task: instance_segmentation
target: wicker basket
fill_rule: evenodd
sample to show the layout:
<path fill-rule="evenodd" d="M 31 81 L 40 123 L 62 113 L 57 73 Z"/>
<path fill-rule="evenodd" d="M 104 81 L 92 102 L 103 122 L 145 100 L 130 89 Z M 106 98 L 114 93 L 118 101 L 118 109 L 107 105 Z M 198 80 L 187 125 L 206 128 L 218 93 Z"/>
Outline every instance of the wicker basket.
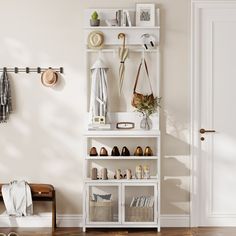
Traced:
<path fill-rule="evenodd" d="M 109 222 L 113 221 L 113 206 L 112 201 L 100 202 L 98 202 L 90 200 L 90 221 L 99 222 Z"/>
<path fill-rule="evenodd" d="M 126 209 L 126 221 L 131 222 L 153 222 L 154 218 L 154 211 L 153 207 L 131 207 L 127 206 Z"/>

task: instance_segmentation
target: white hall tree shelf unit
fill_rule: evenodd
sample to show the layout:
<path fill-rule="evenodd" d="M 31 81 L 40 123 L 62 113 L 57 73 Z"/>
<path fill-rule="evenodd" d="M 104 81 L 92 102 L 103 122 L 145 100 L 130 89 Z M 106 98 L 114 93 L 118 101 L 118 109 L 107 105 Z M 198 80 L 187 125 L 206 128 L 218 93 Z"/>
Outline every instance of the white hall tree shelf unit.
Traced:
<path fill-rule="evenodd" d="M 138 228 L 156 228 L 160 232 L 160 144 L 161 138 L 159 128 L 159 112 L 152 117 L 153 127 L 151 130 L 147 131 L 139 129 L 140 117 L 132 111 L 124 111 L 116 110 L 116 106 L 112 108 L 108 115 L 108 119 L 111 124 L 111 130 L 85 130 L 84 139 L 84 165 L 83 218 L 83 232 L 88 228 Z M 151 60 L 149 67 L 155 68 L 155 77 L 151 77 L 152 83 L 156 85 L 153 88 L 155 96 L 159 96 L 159 87 L 160 82 L 159 73 L 159 46 L 160 30 L 159 9 L 156 9 L 156 25 L 153 27 L 109 27 L 105 25 L 105 19 L 109 19 L 114 18 L 115 12 L 119 9 L 86 9 L 84 16 L 85 28 L 84 26 L 85 43 L 87 46 L 87 38 L 90 32 L 95 30 L 103 32 L 105 37 L 104 48 L 100 50 L 89 49 L 86 45 L 87 89 L 87 112 L 89 108 L 90 87 L 91 81 L 90 68 L 94 62 L 94 55 L 99 51 L 107 55 L 118 57 L 118 49 L 121 45 L 121 41 L 117 37 L 121 32 L 126 34 L 126 44 L 129 49 L 129 53 L 142 56 L 144 50 L 140 43 L 142 34 L 147 33 L 154 36 L 156 40 L 156 47 L 145 52 L 145 55 L 151 54 L 155 54 L 157 60 Z M 130 205 L 133 198 L 141 196 L 154 196 L 154 204 L 150 207 L 135 207 Z M 134 179 L 135 169 L 136 165 L 148 165 L 150 168 L 151 179 Z M 91 180 L 90 172 L 92 167 L 96 167 L 99 170 L 104 167 L 108 169 L 108 180 Z M 123 179 L 118 180 L 114 179 L 114 173 L 116 169 L 122 169 L 122 175 L 127 168 L 131 169 L 133 177 L 131 180 Z M 153 152 L 153 156 L 132 156 L 136 146 L 140 146 L 144 149 L 147 145 L 151 147 Z M 118 146 L 121 153 L 122 146 L 127 146 L 130 152 L 131 156 L 110 156 L 113 146 Z M 121 121 L 131 121 L 135 123 L 135 129 L 129 130 L 120 130 L 116 129 L 115 124 Z M 95 27 L 90 27 L 89 22 L 90 16 L 95 10 L 98 12 L 101 22 L 101 26 Z M 91 201 L 93 194 L 112 194 L 112 199 L 104 202 L 97 202 Z M 108 152 L 108 156 L 89 156 L 89 151 L 92 146 L 96 147 L 99 155 L 100 148 L 105 147 Z M 138 60 L 132 78 L 133 82 L 130 89 L 131 92 L 139 63 Z M 134 25 L 134 9 L 125 9 L 130 11 L 132 25 Z M 111 79 L 118 80 L 118 69 L 112 74 L 117 74 Z M 115 67 L 119 67 L 119 63 L 114 65 Z"/>

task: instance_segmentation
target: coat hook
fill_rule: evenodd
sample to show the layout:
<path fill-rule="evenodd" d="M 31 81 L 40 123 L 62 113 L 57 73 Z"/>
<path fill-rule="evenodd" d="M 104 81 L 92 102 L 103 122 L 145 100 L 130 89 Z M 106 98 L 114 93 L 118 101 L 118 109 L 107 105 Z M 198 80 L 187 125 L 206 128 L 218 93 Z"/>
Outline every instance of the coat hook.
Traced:
<path fill-rule="evenodd" d="M 26 73 L 29 73 L 30 71 L 29 67 L 26 67 Z"/>
<path fill-rule="evenodd" d="M 7 72 L 7 68 L 5 66 L 3 69 L 4 72 Z"/>
<path fill-rule="evenodd" d="M 41 73 L 41 68 L 39 67 L 37 67 L 37 73 Z"/>
<path fill-rule="evenodd" d="M 15 67 L 14 70 L 15 73 L 18 73 L 18 67 Z"/>
<path fill-rule="evenodd" d="M 60 72 L 62 75 L 63 71 L 63 67 L 60 67 Z"/>

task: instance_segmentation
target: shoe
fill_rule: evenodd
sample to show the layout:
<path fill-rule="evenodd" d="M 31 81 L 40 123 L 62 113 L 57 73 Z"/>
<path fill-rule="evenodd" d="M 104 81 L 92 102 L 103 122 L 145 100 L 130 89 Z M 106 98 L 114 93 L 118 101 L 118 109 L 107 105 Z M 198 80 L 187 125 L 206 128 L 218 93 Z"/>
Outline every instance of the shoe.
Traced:
<path fill-rule="evenodd" d="M 153 151 L 152 150 L 148 145 L 145 149 L 144 154 L 144 156 L 153 156 Z"/>
<path fill-rule="evenodd" d="M 130 156 L 130 153 L 127 147 L 125 145 L 122 149 L 121 157 L 122 156 Z"/>
<path fill-rule="evenodd" d="M 100 156 L 108 156 L 108 152 L 107 152 L 106 148 L 102 147 L 100 150 Z"/>
<path fill-rule="evenodd" d="M 114 146 L 111 153 L 111 156 L 120 156 L 120 154 L 119 150 L 117 146 Z"/>
<path fill-rule="evenodd" d="M 98 154 L 96 148 L 97 147 L 92 147 L 90 150 L 90 154 L 88 155 L 93 156 L 98 156 Z"/>
<path fill-rule="evenodd" d="M 134 154 L 134 156 L 143 156 L 143 151 L 141 147 L 139 146 L 138 146 L 135 151 Z"/>

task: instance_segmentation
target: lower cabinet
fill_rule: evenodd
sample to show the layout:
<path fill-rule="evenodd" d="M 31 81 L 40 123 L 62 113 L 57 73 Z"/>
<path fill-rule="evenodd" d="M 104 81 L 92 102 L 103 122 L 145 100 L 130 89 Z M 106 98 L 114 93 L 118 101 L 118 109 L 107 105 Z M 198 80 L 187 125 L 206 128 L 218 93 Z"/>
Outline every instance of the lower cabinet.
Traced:
<path fill-rule="evenodd" d="M 158 198 L 158 190 L 157 192 L 158 184 L 154 182 L 152 183 L 86 183 L 86 211 L 85 222 L 87 226 L 92 225 L 96 227 L 108 225 L 116 227 L 131 227 L 144 227 L 149 225 L 150 226 L 159 228 L 158 217 L 159 219 Z"/>

